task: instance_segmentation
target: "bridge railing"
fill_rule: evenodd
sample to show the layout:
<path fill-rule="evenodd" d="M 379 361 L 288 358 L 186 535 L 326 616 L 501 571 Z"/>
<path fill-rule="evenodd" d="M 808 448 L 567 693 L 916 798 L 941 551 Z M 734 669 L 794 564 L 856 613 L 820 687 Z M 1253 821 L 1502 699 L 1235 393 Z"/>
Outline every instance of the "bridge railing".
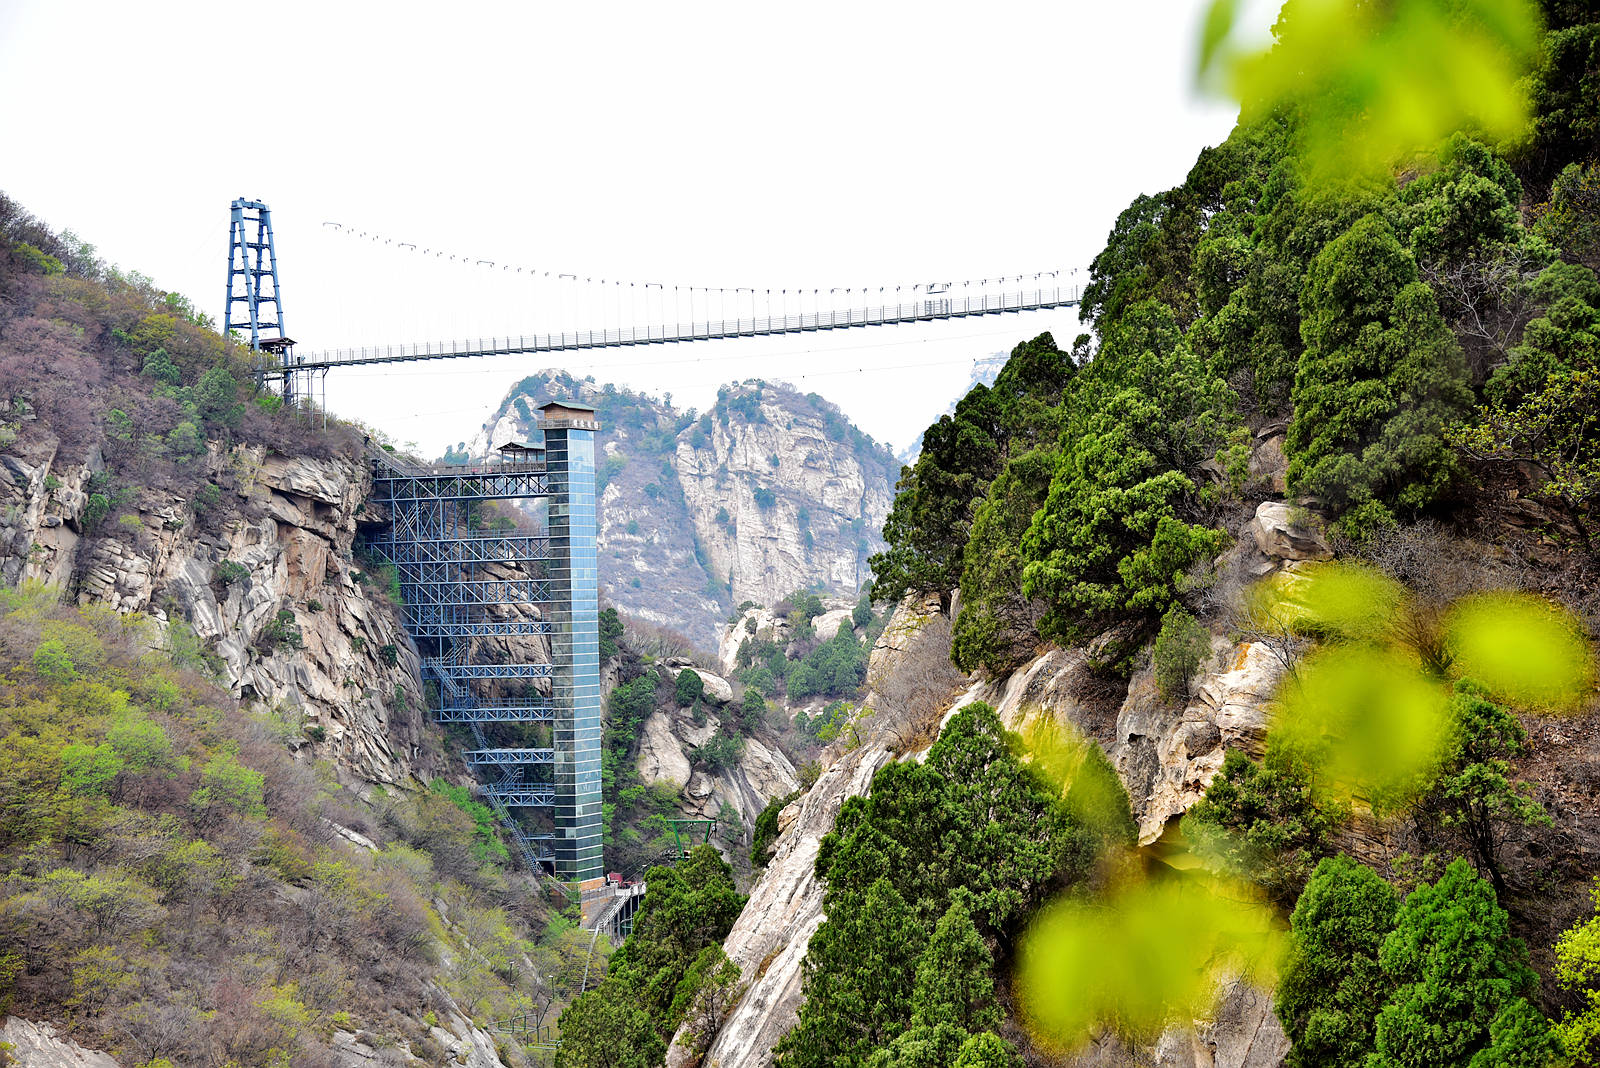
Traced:
<path fill-rule="evenodd" d="M 897 324 L 1065 307 L 1078 304 L 1080 292 L 1076 286 L 990 293 L 961 297 L 935 296 L 909 302 L 779 315 L 710 319 L 609 329 L 438 341 L 422 343 L 336 349 L 290 356 L 283 365 L 290 369 L 317 368 L 348 365 L 659 344 Z M 428 473 L 450 473 L 448 465 L 429 465 Z M 475 465 L 504 471 L 504 465 Z"/>

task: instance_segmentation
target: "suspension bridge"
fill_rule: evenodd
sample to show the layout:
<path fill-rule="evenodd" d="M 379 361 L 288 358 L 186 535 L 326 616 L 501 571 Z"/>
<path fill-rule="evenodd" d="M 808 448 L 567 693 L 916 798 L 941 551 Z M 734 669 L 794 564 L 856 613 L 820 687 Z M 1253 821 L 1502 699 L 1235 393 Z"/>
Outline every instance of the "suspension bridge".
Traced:
<path fill-rule="evenodd" d="M 778 315 L 764 314 L 743 318 L 689 321 L 570 332 L 335 349 L 295 355 L 286 365 L 297 371 L 319 371 L 348 366 L 459 358 L 548 353 L 808 333 L 864 327 L 885 326 L 1072 307 L 1078 304 L 1076 287 L 1055 287 L 947 296 L 948 288 L 937 287 L 920 299 L 894 303 Z"/>
<path fill-rule="evenodd" d="M 285 330 L 270 212 L 262 202 L 238 200 L 232 228 L 225 327 L 262 354 L 258 374 L 291 401 L 308 396 L 331 369 L 521 355 L 539 356 L 822 333 L 962 320 L 1073 308 L 1079 305 L 1080 287 L 1067 281 L 1077 273 L 1060 269 L 957 280 L 892 284 L 795 287 L 684 284 L 587 276 L 573 272 L 506 263 L 428 247 L 334 222 L 323 223 L 323 232 L 351 242 L 357 252 L 374 247 L 404 268 L 412 263 L 418 277 L 441 266 L 470 272 L 471 283 L 545 328 L 512 334 L 499 314 L 500 329 L 480 335 L 317 348 L 293 342 Z M 389 283 L 376 296 L 394 297 Z"/>
<path fill-rule="evenodd" d="M 472 736 L 462 758 L 480 779 L 479 797 L 499 815 L 526 862 L 595 897 L 595 914 L 605 915 L 601 838 L 599 678 L 593 410 L 569 398 L 554 398 L 541 409 L 542 442 L 513 444 L 486 460 L 467 465 L 415 464 L 373 447 L 375 521 L 365 535 L 366 550 L 395 568 L 402 594 L 402 622 L 420 652 L 434 721 L 465 727 Z M 318 378 L 347 367 L 710 342 L 935 322 L 1075 307 L 1080 294 L 1060 270 L 952 281 L 893 285 L 790 288 L 685 285 L 603 278 L 475 259 L 327 222 L 330 232 L 428 261 L 466 264 L 526 288 L 529 308 L 560 328 L 520 334 L 315 349 L 297 344 L 287 333 L 270 209 L 258 199 L 233 201 L 223 329 L 256 352 L 259 380 L 291 403 L 308 399 Z M 546 501 L 547 528 L 534 532 L 482 530 L 472 517 L 481 502 L 518 499 Z M 513 663 L 488 642 L 521 635 L 547 646 L 548 657 Z M 571 320 L 587 311 L 596 315 L 591 325 Z"/>

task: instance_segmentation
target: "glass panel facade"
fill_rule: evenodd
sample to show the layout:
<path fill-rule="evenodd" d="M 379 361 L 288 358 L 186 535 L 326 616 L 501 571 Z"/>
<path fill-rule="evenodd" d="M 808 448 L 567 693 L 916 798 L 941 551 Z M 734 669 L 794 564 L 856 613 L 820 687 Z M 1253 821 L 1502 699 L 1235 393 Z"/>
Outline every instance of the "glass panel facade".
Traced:
<path fill-rule="evenodd" d="M 555 742 L 556 751 L 555 856 L 556 875 L 564 880 L 583 882 L 603 877 L 601 782 L 601 710 L 598 644 L 598 593 L 594 431 L 551 425 L 544 430 L 549 484 L 549 525 L 553 602 L 551 648 L 554 667 L 552 698 L 556 707 Z"/>

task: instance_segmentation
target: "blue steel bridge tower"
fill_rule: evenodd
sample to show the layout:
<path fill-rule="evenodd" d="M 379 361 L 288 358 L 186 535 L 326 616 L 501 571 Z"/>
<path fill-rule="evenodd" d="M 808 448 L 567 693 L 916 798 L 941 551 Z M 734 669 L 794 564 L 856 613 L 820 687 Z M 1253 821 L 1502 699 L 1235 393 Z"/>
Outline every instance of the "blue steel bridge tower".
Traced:
<path fill-rule="evenodd" d="M 423 654 L 423 676 L 437 692 L 431 713 L 437 723 L 466 725 L 474 743 L 462 756 L 480 778 L 480 797 L 499 814 L 528 862 L 586 890 L 603 882 L 600 747 L 601 743 L 594 437 L 599 427 L 592 407 L 562 400 L 541 406 L 544 445 L 506 445 L 488 463 L 414 466 L 383 453 L 376 455 L 375 501 L 389 512 L 388 526 L 367 541 L 374 551 L 395 566 L 403 600 L 402 622 Z M 548 524 L 541 534 L 473 529 L 471 507 L 484 501 L 541 498 L 547 500 Z M 509 662 L 507 638 L 542 635 L 550 656 Z"/>

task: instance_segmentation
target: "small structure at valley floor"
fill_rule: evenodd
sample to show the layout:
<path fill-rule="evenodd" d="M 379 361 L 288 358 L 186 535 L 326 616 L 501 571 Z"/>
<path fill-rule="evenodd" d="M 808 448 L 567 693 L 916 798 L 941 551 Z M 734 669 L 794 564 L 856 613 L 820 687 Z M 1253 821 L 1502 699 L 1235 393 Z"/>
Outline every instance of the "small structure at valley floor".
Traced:
<path fill-rule="evenodd" d="M 689 853 L 696 845 L 709 844 L 711 834 L 715 827 L 716 820 L 708 818 L 672 818 L 667 821 L 672 831 L 675 847 L 674 863 L 686 859 Z M 695 841 L 697 834 L 701 840 Z"/>

